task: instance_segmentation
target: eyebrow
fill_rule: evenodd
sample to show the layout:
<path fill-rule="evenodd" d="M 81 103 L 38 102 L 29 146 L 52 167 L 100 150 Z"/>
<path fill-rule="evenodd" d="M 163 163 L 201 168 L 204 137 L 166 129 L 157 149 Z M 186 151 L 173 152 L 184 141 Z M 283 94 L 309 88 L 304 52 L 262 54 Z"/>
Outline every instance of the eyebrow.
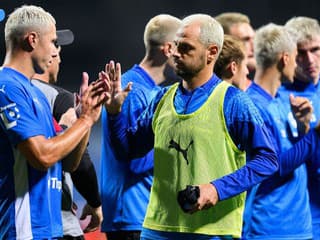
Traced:
<path fill-rule="evenodd" d="M 248 36 L 244 36 L 246 37 L 239 38 L 243 41 L 248 41 L 254 37 Z"/>
<path fill-rule="evenodd" d="M 298 52 L 300 53 L 304 53 L 309 52 L 307 51 L 314 52 L 320 50 L 320 46 L 316 46 L 306 49 L 304 49 L 298 48 Z"/>

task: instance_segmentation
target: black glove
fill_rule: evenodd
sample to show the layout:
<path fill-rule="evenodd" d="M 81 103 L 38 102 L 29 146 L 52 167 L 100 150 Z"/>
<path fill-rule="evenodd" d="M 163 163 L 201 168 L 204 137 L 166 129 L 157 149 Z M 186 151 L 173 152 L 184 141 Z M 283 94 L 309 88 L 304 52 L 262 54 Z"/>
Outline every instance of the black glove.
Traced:
<path fill-rule="evenodd" d="M 188 212 L 192 209 L 193 209 L 195 204 L 196 204 L 198 199 L 200 195 L 200 190 L 198 186 L 187 185 L 186 189 L 182 190 L 178 192 L 178 202 L 183 211 L 187 213 Z"/>

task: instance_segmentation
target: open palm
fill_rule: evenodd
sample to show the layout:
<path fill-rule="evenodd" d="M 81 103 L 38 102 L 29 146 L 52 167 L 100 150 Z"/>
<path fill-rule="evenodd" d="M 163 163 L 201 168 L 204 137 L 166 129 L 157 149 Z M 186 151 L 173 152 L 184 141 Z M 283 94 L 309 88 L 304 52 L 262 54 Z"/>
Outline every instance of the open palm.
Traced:
<path fill-rule="evenodd" d="M 121 112 L 121 108 L 124 101 L 128 94 L 131 90 L 132 85 L 131 81 L 123 90 L 121 87 L 121 67 L 120 63 L 116 63 L 113 61 L 111 61 L 105 65 L 105 71 L 100 72 L 99 77 L 106 80 L 108 84 L 107 100 L 105 103 L 105 107 L 109 114 L 117 114 Z"/>

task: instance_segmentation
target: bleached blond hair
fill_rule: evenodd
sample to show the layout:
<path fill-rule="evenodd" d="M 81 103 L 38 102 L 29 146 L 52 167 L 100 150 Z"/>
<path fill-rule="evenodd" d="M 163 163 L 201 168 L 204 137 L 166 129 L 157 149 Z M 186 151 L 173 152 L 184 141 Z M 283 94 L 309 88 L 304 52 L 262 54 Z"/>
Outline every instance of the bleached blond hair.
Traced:
<path fill-rule="evenodd" d="M 200 25 L 200 31 L 199 40 L 203 45 L 208 46 L 211 44 L 213 44 L 217 45 L 218 49 L 218 53 L 220 53 L 223 45 L 224 36 L 224 32 L 222 27 L 221 24 L 212 17 L 208 15 L 204 14 L 193 14 L 188 16 L 182 20 L 183 25 L 186 25 L 191 23 L 198 22 Z"/>
<path fill-rule="evenodd" d="M 23 41 L 23 38 L 26 33 L 30 31 L 35 31 L 41 33 L 47 31 L 48 27 L 57 24 L 53 16 L 42 8 L 37 6 L 31 5 L 24 5 L 14 10 L 10 15 L 5 25 L 5 41 L 7 49 L 15 48 L 19 44 Z"/>
<path fill-rule="evenodd" d="M 145 47 L 147 51 L 152 48 L 155 47 L 162 45 L 167 42 L 171 42 L 174 40 L 176 33 L 178 29 L 181 25 L 181 20 L 175 17 L 168 14 L 160 14 L 150 19 L 145 28 L 144 35 L 144 41 Z"/>
<path fill-rule="evenodd" d="M 319 37 L 320 35 L 320 29 L 319 22 L 315 19 L 309 17 L 305 17 L 301 16 L 299 17 L 294 17 L 288 20 L 285 26 L 294 34 L 296 38 L 298 43 L 299 43 L 314 39 L 315 37 Z"/>
<path fill-rule="evenodd" d="M 279 54 L 284 53 L 292 53 L 296 48 L 296 42 L 286 27 L 274 24 L 275 23 L 270 23 L 266 25 L 259 28 L 256 33 L 254 40 L 254 45 L 255 53 L 254 51 L 255 58 L 257 62 L 257 65 L 263 69 L 267 69 L 277 63 L 279 56 Z"/>

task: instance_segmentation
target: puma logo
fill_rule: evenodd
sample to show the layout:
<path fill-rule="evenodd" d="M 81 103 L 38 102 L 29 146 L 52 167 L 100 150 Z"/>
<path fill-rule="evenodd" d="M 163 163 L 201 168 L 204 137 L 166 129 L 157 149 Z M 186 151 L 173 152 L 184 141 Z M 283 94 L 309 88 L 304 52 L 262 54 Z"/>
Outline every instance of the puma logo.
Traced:
<path fill-rule="evenodd" d="M 193 140 L 191 140 L 187 148 L 186 149 L 182 149 L 179 144 L 172 139 L 169 143 L 169 148 L 173 148 L 177 150 L 179 152 L 181 152 L 188 165 L 189 163 L 188 159 L 187 154 L 189 147 L 193 144 Z"/>

